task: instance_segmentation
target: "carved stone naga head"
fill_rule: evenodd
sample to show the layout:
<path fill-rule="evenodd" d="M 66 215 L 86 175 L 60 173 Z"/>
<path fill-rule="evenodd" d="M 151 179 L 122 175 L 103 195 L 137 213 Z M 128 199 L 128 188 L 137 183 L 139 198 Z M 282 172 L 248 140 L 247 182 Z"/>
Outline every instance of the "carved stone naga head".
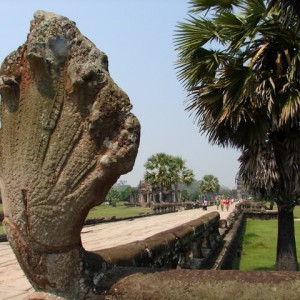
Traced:
<path fill-rule="evenodd" d="M 31 24 L 30 32 L 25 43 L 5 59 L 0 70 L 1 114 L 0 145 L 0 184 L 5 216 L 3 223 L 10 243 L 22 268 L 35 289 L 60 295 L 70 299 L 83 299 L 86 295 L 93 294 L 93 287 L 100 268 L 93 257 L 82 248 L 80 233 L 89 210 L 94 206 L 103 202 L 108 191 L 121 175 L 131 171 L 138 151 L 140 132 L 140 125 L 136 117 L 130 112 L 132 107 L 129 98 L 114 82 L 109 75 L 107 56 L 96 48 L 94 44 L 82 35 L 73 22 L 64 17 L 42 11 L 37 11 Z"/>

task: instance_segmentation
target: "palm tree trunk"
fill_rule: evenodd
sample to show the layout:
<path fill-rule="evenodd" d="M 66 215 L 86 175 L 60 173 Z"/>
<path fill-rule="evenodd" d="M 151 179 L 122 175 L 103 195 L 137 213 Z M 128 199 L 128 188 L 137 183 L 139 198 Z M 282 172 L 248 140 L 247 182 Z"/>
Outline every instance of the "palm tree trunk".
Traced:
<path fill-rule="evenodd" d="M 174 185 L 175 198 L 175 202 L 178 203 L 179 202 L 178 199 L 178 186 L 176 185 Z"/>
<path fill-rule="evenodd" d="M 295 155 L 295 149 L 291 145 L 295 147 L 291 141 L 299 137 L 292 134 L 289 136 L 284 132 L 279 132 L 273 135 L 273 146 L 276 163 L 280 175 L 280 179 L 278 191 L 280 191 L 277 196 L 278 214 L 278 236 L 277 245 L 276 270 L 294 271 L 298 271 L 294 224 L 294 216 L 293 211 L 296 200 L 296 196 L 295 192 L 298 182 L 295 182 L 295 175 L 293 167 L 291 168 L 290 156 Z"/>
<path fill-rule="evenodd" d="M 162 203 L 163 201 L 163 190 L 164 188 L 162 184 L 160 186 L 159 198 L 159 202 Z"/>
<path fill-rule="evenodd" d="M 278 233 L 277 246 L 276 269 L 278 271 L 298 271 L 298 266 L 297 259 L 295 238 L 294 225 L 294 215 L 292 209 L 287 210 L 280 207 L 278 209 Z"/>
<path fill-rule="evenodd" d="M 273 210 L 274 206 L 274 201 L 272 198 L 270 201 L 270 208 L 268 209 Z"/>

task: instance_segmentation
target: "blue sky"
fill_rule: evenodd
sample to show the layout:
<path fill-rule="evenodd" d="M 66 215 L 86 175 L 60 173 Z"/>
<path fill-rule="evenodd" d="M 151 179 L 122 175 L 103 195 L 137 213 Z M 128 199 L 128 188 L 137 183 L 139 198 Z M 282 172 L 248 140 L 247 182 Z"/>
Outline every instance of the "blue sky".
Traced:
<path fill-rule="evenodd" d="M 141 122 L 141 141 L 138 155 L 133 170 L 120 178 L 135 187 L 143 177 L 145 171 L 144 164 L 151 155 L 162 152 L 176 156 L 181 156 L 186 162 L 187 167 L 194 171 L 196 179 L 200 180 L 205 174 L 211 174 L 217 177 L 221 185 L 231 188 L 235 188 L 235 178 L 239 165 L 237 161 L 239 154 L 236 150 L 220 148 L 216 146 L 209 145 L 207 138 L 199 134 L 199 130 L 185 109 L 186 94 L 181 84 L 176 77 L 175 63 L 177 58 L 174 43 L 174 32 L 178 23 L 187 17 L 188 5 L 188 0 L 71 0 L 24 1 L 12 0 L 1 2 L 0 21 L 0 36 L 1 40 L 0 53 L 1 63 L 7 55 L 25 42 L 34 12 L 39 9 L 56 13 L 67 17 L 76 23 L 81 33 L 91 40 L 97 47 L 108 55 L 110 76 L 128 95 L 133 105 L 133 112 Z"/>

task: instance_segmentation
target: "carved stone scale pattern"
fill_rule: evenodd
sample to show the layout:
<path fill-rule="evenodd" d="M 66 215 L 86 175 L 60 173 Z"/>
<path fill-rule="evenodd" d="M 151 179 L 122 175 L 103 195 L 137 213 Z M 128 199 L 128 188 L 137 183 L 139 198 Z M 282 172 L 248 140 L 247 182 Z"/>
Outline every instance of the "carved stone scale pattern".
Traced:
<path fill-rule="evenodd" d="M 35 289 L 60 295 L 69 299 L 82 299 L 88 295 L 93 295 L 93 290 L 101 268 L 101 259 L 88 253 L 82 248 L 80 234 L 86 216 L 92 207 L 104 201 L 106 194 L 121 174 L 129 172 L 132 168 L 138 151 L 140 132 L 140 125 L 137 119 L 130 111 L 132 106 L 128 97 L 111 79 L 108 70 L 107 56 L 90 41 L 82 35 L 73 22 L 66 18 L 52 13 L 37 11 L 31 23 L 30 32 L 25 43 L 5 59 L 0 70 L 1 115 L 0 146 L 0 185 L 5 215 L 4 223 L 10 243 L 27 277 Z"/>

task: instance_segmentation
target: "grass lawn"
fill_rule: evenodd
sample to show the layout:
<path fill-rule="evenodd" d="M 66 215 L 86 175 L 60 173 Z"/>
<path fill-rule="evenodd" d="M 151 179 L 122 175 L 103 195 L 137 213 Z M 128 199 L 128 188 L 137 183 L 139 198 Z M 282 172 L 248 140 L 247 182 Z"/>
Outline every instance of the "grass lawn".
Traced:
<path fill-rule="evenodd" d="M 275 270 L 276 257 L 277 237 L 277 220 L 255 220 L 248 219 L 246 222 L 246 226 L 245 233 L 243 239 L 243 247 L 238 268 L 240 270 Z M 297 249 L 297 256 L 300 260 L 300 221 L 295 221 L 295 234 Z M 299 267 L 300 269 L 300 265 L 298 262 Z"/>
<path fill-rule="evenodd" d="M 248 219 L 246 225 L 246 230 L 243 239 L 243 251 L 237 269 L 244 270 L 275 270 L 277 236 L 277 220 L 261 221 Z M 89 213 L 87 219 L 91 218 L 110 217 L 114 216 L 118 218 L 125 217 L 136 216 L 142 213 L 151 212 L 151 209 L 147 208 L 133 207 L 127 207 L 120 201 L 115 208 L 110 205 L 104 205 L 104 204 L 94 207 Z M 300 261 L 300 221 L 295 221 L 295 232 L 298 260 Z M 300 206 L 296 206 L 294 213 L 295 219 L 300 219 Z M 4 233 L 3 227 L 0 225 L 0 234 Z M 2 204 L 0 204 L 0 210 L 2 213 Z M 300 270 L 300 263 L 299 267 Z"/>
<path fill-rule="evenodd" d="M 294 209 L 294 218 L 296 219 L 300 219 L 300 205 L 297 205 Z"/>
<path fill-rule="evenodd" d="M 118 218 L 136 216 L 153 211 L 149 208 L 133 207 L 128 207 L 123 204 L 125 203 L 119 202 L 116 207 L 114 207 L 110 205 L 104 205 L 104 204 L 97 206 L 90 210 L 89 215 L 88 213 L 87 219 L 91 218 L 104 217 L 110 217 L 114 216 Z"/>
<path fill-rule="evenodd" d="M 126 217 L 137 216 L 141 214 L 150 212 L 153 211 L 149 208 L 133 207 L 128 207 L 123 204 L 125 203 L 119 202 L 116 207 L 112 207 L 111 205 L 104 205 L 104 204 L 97 206 L 90 210 L 89 215 L 88 213 L 87 219 L 90 218 L 110 217 L 114 216 L 118 218 Z M 0 234 L 3 234 L 4 232 L 3 226 L 0 225 Z M 2 212 L 2 204 L 0 204 L 0 212 Z"/>

